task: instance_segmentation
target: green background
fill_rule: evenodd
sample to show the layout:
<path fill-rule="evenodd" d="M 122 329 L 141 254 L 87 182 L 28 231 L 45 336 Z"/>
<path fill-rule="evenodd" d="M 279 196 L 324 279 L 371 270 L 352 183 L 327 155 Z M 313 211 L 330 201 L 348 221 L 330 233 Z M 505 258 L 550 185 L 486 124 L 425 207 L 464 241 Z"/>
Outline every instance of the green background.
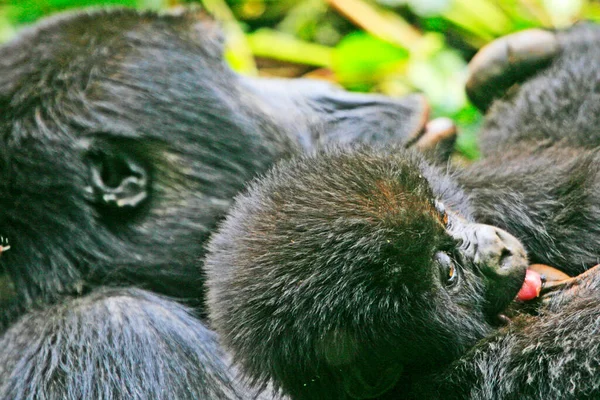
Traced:
<path fill-rule="evenodd" d="M 432 103 L 434 116 L 450 116 L 458 123 L 460 132 L 457 148 L 462 156 L 469 159 L 478 157 L 474 136 L 481 122 L 481 115 L 468 103 L 463 90 L 468 61 L 479 48 L 499 36 L 530 27 L 565 27 L 581 19 L 600 20 L 600 4 L 594 1 L 570 0 L 342 0 L 213 0 L 194 1 L 174 0 L 0 0 L 0 42 L 10 40 L 23 27 L 47 15 L 68 9 L 95 6 L 121 6 L 159 10 L 199 3 L 221 21 L 228 39 L 227 58 L 233 68 L 244 74 L 296 77 L 309 76 L 335 81 L 351 90 L 380 92 L 395 96 L 417 91 L 424 92 Z"/>

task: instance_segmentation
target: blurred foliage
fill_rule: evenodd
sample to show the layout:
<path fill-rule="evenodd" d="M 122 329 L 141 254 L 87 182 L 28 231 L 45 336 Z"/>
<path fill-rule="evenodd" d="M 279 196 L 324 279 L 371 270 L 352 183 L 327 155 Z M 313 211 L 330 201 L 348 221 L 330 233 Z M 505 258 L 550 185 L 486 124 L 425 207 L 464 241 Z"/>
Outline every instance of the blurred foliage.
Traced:
<path fill-rule="evenodd" d="M 8 40 L 23 26 L 49 14 L 70 8 L 120 5 L 145 9 L 165 9 L 190 3 L 200 3 L 221 21 L 228 39 L 227 59 L 234 69 L 246 74 L 289 76 L 307 76 L 334 81 L 352 90 L 382 92 L 396 97 L 413 91 L 425 92 L 433 105 L 433 116 L 445 115 L 454 118 L 461 130 L 457 148 L 467 158 L 476 158 L 475 133 L 481 122 L 481 116 L 466 100 L 463 89 L 467 62 L 480 47 L 499 36 L 530 27 L 565 27 L 580 19 L 600 20 L 600 3 L 592 0 L 90 0 L 0 0 L 0 41 Z"/>

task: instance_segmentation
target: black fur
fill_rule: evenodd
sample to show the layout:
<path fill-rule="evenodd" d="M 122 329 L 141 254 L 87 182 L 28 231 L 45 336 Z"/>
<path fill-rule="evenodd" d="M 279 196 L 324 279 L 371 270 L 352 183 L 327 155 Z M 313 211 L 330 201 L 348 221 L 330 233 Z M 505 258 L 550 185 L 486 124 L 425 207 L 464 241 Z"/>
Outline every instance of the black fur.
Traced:
<path fill-rule="evenodd" d="M 519 238 L 527 248 L 530 260 L 555 266 L 573 275 L 580 273 L 600 262 L 600 152 L 599 117 L 600 78 L 596 66 L 600 65 L 600 27 L 593 24 L 581 24 L 558 35 L 563 51 L 547 69 L 540 71 L 509 96 L 494 103 L 487 116 L 482 138 L 485 159 L 458 173 L 458 179 L 469 193 L 477 219 L 505 228 Z M 600 315 L 600 272 L 595 267 L 580 277 L 573 287 L 547 296 L 536 316 L 520 315 L 507 327 L 481 342 L 467 354 L 434 376 L 420 380 L 411 398 L 484 399 L 595 399 L 600 397 L 600 379 L 597 372 L 600 367 L 600 347 L 598 319 Z"/>
<path fill-rule="evenodd" d="M 213 399 L 237 398 L 243 392 L 232 379 L 235 374 L 230 370 L 227 359 L 218 346 L 215 335 L 178 304 L 138 289 L 101 289 L 85 297 L 65 300 L 41 312 L 32 312 L 19 320 L 0 340 L 2 358 L 0 391 L 5 399 L 41 399 L 45 398 L 68 399 L 172 399 L 176 398 Z"/>
<path fill-rule="evenodd" d="M 0 356 L 0 398 L 247 398 L 254 394 L 234 382 L 234 371 L 227 370 L 213 336 L 181 306 L 139 289 L 160 293 L 192 306 L 194 318 L 203 314 L 203 274 L 196 261 L 203 256 L 206 239 L 246 181 L 265 170 L 277 160 L 315 149 L 327 143 L 383 142 L 408 144 L 421 129 L 423 106 L 418 98 L 391 99 L 380 96 L 351 94 L 322 83 L 306 81 L 274 81 L 246 78 L 233 73 L 222 60 L 222 38 L 214 22 L 201 12 L 191 11 L 176 15 L 141 14 L 130 10 L 84 12 L 53 17 L 21 33 L 17 39 L 0 48 L 0 235 L 8 239 L 12 249 L 1 256 L 0 285 L 2 348 Z"/>
<path fill-rule="evenodd" d="M 230 200 L 248 179 L 267 169 L 275 160 L 313 148 L 333 135 L 340 141 L 369 141 L 362 129 L 373 124 L 379 127 L 377 140 L 406 141 L 411 117 L 418 117 L 416 102 L 350 94 L 320 83 L 250 80 L 234 74 L 222 61 L 220 32 L 209 18 L 189 13 L 178 16 L 139 15 L 131 10 L 57 16 L 31 29 L 0 49 L 0 103 L 3 144 L 1 151 L 2 234 L 10 240 L 13 250 L 0 261 L 13 284 L 20 304 L 76 291 L 79 286 L 107 278 L 113 283 L 117 276 L 181 298 L 202 298 L 194 262 L 201 253 L 202 243 L 229 205 Z M 144 206 L 119 212 L 96 205 L 89 169 L 96 156 L 107 158 L 134 158 L 147 170 L 151 183 Z M 408 120 L 406 125 L 396 128 L 398 120 Z"/>
<path fill-rule="evenodd" d="M 598 263 L 600 251 L 600 194 L 597 103 L 600 29 L 596 26 L 582 25 L 560 34 L 564 50 L 547 70 L 541 71 L 517 90 L 492 106 L 483 134 L 485 159 L 464 169 L 447 174 L 431 168 L 413 154 L 401 151 L 330 153 L 279 166 L 239 197 L 233 210 L 211 242 L 207 261 L 211 316 L 218 331 L 246 374 L 260 382 L 273 378 L 278 386 L 295 399 L 397 398 L 434 399 L 591 399 L 600 397 L 600 380 L 598 270 L 583 275 L 576 290 L 567 290 L 545 297 L 536 315 L 517 315 L 507 328 L 495 329 L 489 323 L 489 301 L 499 297 L 498 310 L 517 293 L 511 282 L 499 291 L 500 278 L 486 285 L 486 273 L 464 262 L 465 255 L 455 258 L 465 282 L 455 294 L 440 284 L 435 254 L 453 247 L 439 240 L 445 231 L 434 223 L 432 205 L 436 200 L 464 219 L 500 226 L 521 239 L 533 261 L 554 265 L 574 275 Z M 385 395 L 370 389 L 385 389 L 396 379 L 396 387 Z M 481 235 L 469 244 L 481 245 L 487 242 Z"/>
<path fill-rule="evenodd" d="M 600 201 L 600 169 L 598 148 L 600 144 L 600 74 L 596 66 L 600 65 L 600 28 L 593 24 L 580 24 L 569 30 L 557 33 L 563 51 L 548 68 L 539 72 L 508 97 L 495 102 L 487 115 L 482 137 L 483 160 L 460 172 L 458 180 L 469 193 L 475 208 L 474 213 L 478 220 L 506 229 L 525 243 L 531 261 L 555 266 L 572 275 L 580 273 L 600 262 Z"/>

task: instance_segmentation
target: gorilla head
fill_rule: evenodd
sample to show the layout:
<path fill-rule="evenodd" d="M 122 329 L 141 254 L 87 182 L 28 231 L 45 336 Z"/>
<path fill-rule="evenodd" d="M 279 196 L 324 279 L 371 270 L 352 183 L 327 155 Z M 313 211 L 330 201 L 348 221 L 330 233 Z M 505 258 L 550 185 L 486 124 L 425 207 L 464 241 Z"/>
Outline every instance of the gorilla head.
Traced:
<path fill-rule="evenodd" d="M 203 251 L 203 242 L 245 182 L 278 160 L 332 142 L 344 143 L 371 142 L 411 144 L 423 131 L 426 109 L 419 96 L 395 100 L 380 96 L 351 94 L 322 83 L 300 80 L 291 82 L 251 79 L 235 75 L 222 61 L 221 36 L 215 22 L 200 12 L 190 11 L 175 15 L 140 14 L 129 9 L 71 14 L 51 18 L 33 28 L 23 31 L 16 40 L 0 47 L 0 233 L 9 239 L 13 249 L 0 260 L 4 274 L 0 288 L 3 300 L 26 306 L 39 300 L 51 300 L 62 294 L 77 294 L 102 283 L 132 283 L 185 299 L 202 299 L 201 276 L 195 263 Z M 371 135 L 366 126 L 377 126 L 376 135 Z"/>
<path fill-rule="evenodd" d="M 411 152 L 398 150 L 389 155 L 371 151 L 335 152 L 304 158 L 278 166 L 238 198 L 232 211 L 210 243 L 206 261 L 211 318 L 225 345 L 231 350 L 249 376 L 260 383 L 272 378 L 294 399 L 336 399 L 377 397 L 398 382 L 445 363 L 462 354 L 477 341 L 490 332 L 498 315 L 516 295 L 523 283 L 527 263 L 524 249 L 516 239 L 505 231 L 473 222 L 468 198 L 452 181 Z"/>

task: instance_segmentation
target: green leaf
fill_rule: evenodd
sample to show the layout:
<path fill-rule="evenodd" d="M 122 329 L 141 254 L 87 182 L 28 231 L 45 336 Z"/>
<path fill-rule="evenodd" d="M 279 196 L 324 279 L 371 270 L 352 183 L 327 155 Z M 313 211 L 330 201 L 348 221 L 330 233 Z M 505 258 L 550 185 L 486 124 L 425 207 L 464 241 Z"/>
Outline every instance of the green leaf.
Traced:
<path fill-rule="evenodd" d="M 480 132 L 483 121 L 483 117 L 477 109 L 473 105 L 468 105 L 452 116 L 452 118 L 459 128 L 459 135 L 457 136 L 456 149 L 460 153 L 466 158 L 471 160 L 478 159 L 480 156 L 478 145 L 478 132 Z"/>
<path fill-rule="evenodd" d="M 403 49 L 363 32 L 354 32 L 344 37 L 338 44 L 333 53 L 333 69 L 339 82 L 344 85 L 351 87 L 359 83 L 372 85 L 378 82 L 386 72 L 396 68 L 407 60 L 408 56 L 408 51 Z"/>
<path fill-rule="evenodd" d="M 332 49 L 326 46 L 321 45 L 300 40 L 291 35 L 266 28 L 262 28 L 247 36 L 247 40 L 254 55 L 285 61 L 328 68 L 331 64 Z"/>
<path fill-rule="evenodd" d="M 31 23 L 44 16 L 55 12 L 72 8 L 92 6 L 96 5 L 100 6 L 115 5 L 129 6 L 133 7 L 137 5 L 137 0 L 47 0 L 43 1 L 37 0 L 12 0 L 8 3 L 9 7 L 8 16 L 11 21 L 16 24 L 22 24 Z"/>
<path fill-rule="evenodd" d="M 464 91 L 466 67 L 466 63 L 455 50 L 444 48 L 426 59 L 416 58 L 411 60 L 408 69 L 408 76 L 409 80 L 413 86 L 421 91 L 428 97 L 432 104 L 444 114 L 453 114 L 464 108 L 467 103 Z"/>

